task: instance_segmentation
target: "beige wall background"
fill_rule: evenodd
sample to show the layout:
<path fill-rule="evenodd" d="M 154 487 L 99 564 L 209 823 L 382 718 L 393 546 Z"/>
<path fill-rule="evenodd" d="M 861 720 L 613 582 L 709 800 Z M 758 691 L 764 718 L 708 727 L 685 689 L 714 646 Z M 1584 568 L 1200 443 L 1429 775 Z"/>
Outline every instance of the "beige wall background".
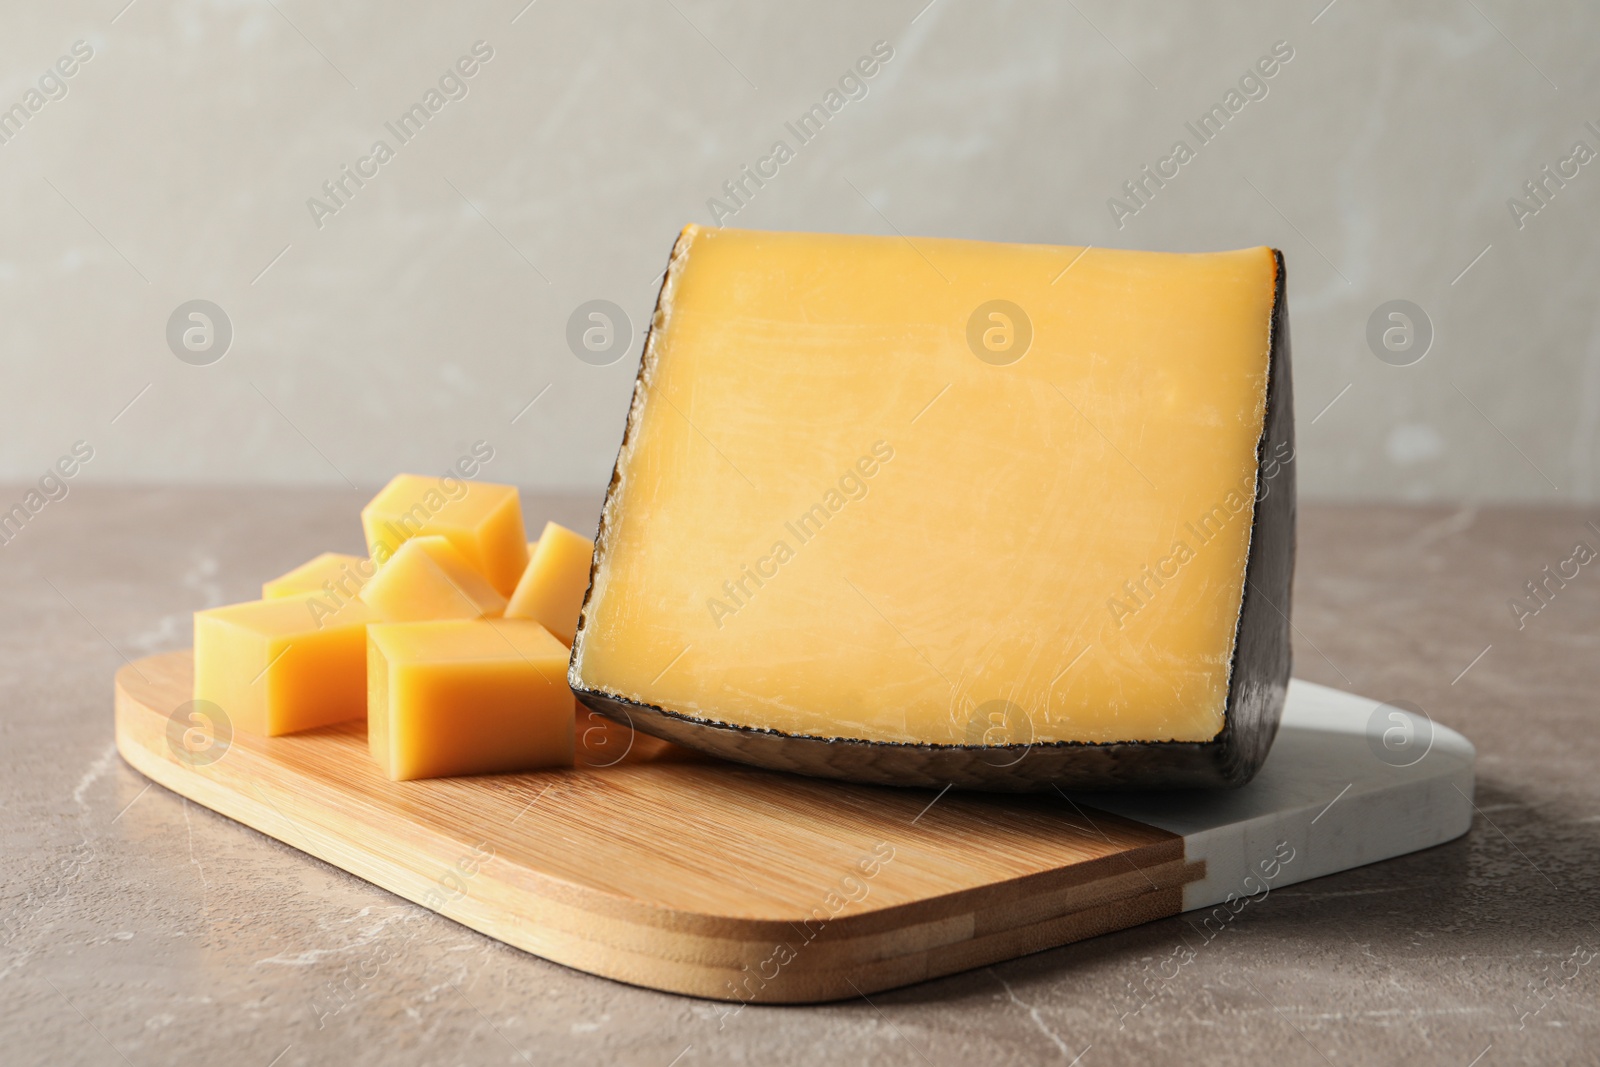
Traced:
<path fill-rule="evenodd" d="M 94 450 L 80 481 L 378 483 L 399 469 L 439 470 L 483 440 L 496 450 L 485 476 L 535 487 L 599 489 L 610 472 L 658 274 L 681 224 L 715 221 L 707 201 L 781 139 L 797 151 L 728 221 L 735 226 L 924 235 L 1186 251 L 1274 243 L 1288 256 L 1303 493 L 1315 497 L 1593 500 L 1600 491 L 1600 168 L 1574 146 L 1600 151 L 1600 6 L 1485 0 L 1201 4 L 952 0 L 794 4 L 669 0 L 331 4 L 295 0 L 77 0 L 40 4 L 0 5 L 0 109 L 17 106 L 0 147 L 0 480 L 31 481 L 82 440 Z M 612 300 L 632 319 L 631 344 L 616 362 L 597 367 L 568 349 L 567 320 L 589 300 Z M 201 366 L 178 359 L 166 336 L 175 309 L 198 298 L 220 307 L 233 333 L 224 356 Z M 1380 360 L 1368 342 L 1369 318 L 1392 300 L 1413 302 L 1431 323 L 1432 345 Z M 804 147 L 787 129 L 881 41 L 893 53 Z M 1117 219 L 1107 202 L 1183 139 L 1195 154 L 1133 211 Z M 1243 89 L 1225 127 L 1204 145 L 1187 129 L 1277 46 L 1293 57 Z M 446 81 L 423 130 L 404 144 L 388 128 L 480 42 L 472 76 Z M 307 207 L 347 165 L 371 173 L 332 214 Z M 381 138 L 394 155 L 362 164 Z"/>

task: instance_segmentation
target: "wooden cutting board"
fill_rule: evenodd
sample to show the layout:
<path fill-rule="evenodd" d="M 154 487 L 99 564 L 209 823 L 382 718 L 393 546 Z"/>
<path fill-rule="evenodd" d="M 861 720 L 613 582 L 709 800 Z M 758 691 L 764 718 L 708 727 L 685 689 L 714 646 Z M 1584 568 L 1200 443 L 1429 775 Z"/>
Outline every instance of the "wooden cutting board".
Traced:
<path fill-rule="evenodd" d="M 123 758 L 156 783 L 496 939 L 574 968 L 660 990 L 737 1002 L 815 1002 L 873 992 L 988 964 L 1201 907 L 1196 926 L 1224 925 L 1252 894 L 1447 841 L 1471 824 L 1474 751 L 1464 738 L 1417 715 L 1308 683 L 1293 682 L 1280 734 L 1266 766 L 1250 785 L 1233 792 L 1021 797 L 845 785 L 709 760 L 579 713 L 579 734 L 590 734 L 585 767 L 522 774 L 394 783 L 377 772 L 359 722 L 275 739 L 233 734 L 191 717 L 192 658 L 179 651 L 129 663 L 116 676 L 116 737 Z"/>

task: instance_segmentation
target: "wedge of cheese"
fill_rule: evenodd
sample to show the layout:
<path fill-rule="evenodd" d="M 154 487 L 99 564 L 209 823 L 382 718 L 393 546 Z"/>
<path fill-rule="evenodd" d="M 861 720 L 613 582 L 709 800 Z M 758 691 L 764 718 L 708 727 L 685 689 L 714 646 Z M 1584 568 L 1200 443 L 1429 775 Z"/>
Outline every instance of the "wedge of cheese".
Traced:
<path fill-rule="evenodd" d="M 597 540 L 594 575 L 575 640 L 570 682 L 585 704 L 660 737 L 750 763 L 863 781 L 1005 790 L 1236 785 L 1252 776 L 1272 743 L 1289 673 L 1288 609 L 1295 523 L 1292 412 L 1282 256 L 1267 248 L 1189 255 L 923 239 L 712 230 L 691 226 L 680 235 L 666 273 Z"/>

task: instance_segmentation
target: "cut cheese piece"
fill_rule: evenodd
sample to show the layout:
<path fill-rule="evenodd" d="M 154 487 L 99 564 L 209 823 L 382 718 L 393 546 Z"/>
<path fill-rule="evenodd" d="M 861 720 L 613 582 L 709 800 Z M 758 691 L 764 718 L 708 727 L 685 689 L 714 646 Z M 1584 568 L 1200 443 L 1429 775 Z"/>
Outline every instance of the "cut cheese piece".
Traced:
<path fill-rule="evenodd" d="M 368 548 L 380 568 L 410 537 L 432 534 L 447 537 L 502 595 L 510 596 L 529 561 L 518 492 L 513 486 L 466 481 L 452 477 L 439 478 L 399 474 L 363 508 L 361 515 Z"/>
<path fill-rule="evenodd" d="M 337 598 L 338 603 L 356 596 L 365 582 L 376 572 L 370 560 L 351 554 L 325 552 L 281 576 L 263 583 L 262 599 L 275 599 L 300 596 L 312 597 L 319 596 Z"/>
<path fill-rule="evenodd" d="M 319 599 L 304 601 L 294 597 L 241 603 L 194 613 L 194 697 L 218 704 L 235 729 L 260 735 L 274 736 L 359 718 L 366 713 L 366 625 L 376 617 L 359 599 L 350 599 L 335 611 Z"/>
<path fill-rule="evenodd" d="M 588 583 L 594 545 L 591 540 L 551 521 L 546 526 L 527 566 L 505 610 L 506 617 L 531 619 L 540 623 L 569 645 L 573 640 Z"/>
<path fill-rule="evenodd" d="M 891 784 L 1013 789 L 1241 784 L 1262 762 L 1275 731 L 1289 671 L 1288 598 L 1293 549 L 1293 435 L 1282 256 L 1267 248 L 1194 256 L 938 240 L 713 230 L 689 226 L 678 240 L 665 278 L 603 515 L 593 581 L 574 648 L 571 683 L 584 702 L 654 734 L 749 763 Z"/>
<path fill-rule="evenodd" d="M 498 616 L 503 612 L 507 600 L 472 566 L 450 540 L 437 534 L 408 538 L 360 591 L 361 598 L 388 622 L 479 618 Z"/>
<path fill-rule="evenodd" d="M 536 623 L 517 619 L 375 624 L 368 629 L 368 734 L 371 753 L 391 780 L 507 772 L 573 764 L 575 713 L 573 697 L 564 680 L 568 649 Z"/>

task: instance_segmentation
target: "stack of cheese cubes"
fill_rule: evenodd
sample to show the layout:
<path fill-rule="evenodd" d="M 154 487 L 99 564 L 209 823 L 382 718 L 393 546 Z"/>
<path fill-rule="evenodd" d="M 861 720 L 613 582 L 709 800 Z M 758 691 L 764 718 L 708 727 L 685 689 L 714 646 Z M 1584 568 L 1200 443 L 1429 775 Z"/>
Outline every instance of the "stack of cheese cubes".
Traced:
<path fill-rule="evenodd" d="M 262 735 L 279 735 L 366 717 L 371 754 L 391 780 L 505 772 L 572 764 L 576 706 L 566 678 L 569 651 L 587 585 L 593 542 L 551 522 L 536 543 L 527 543 L 518 492 L 513 486 L 400 474 L 361 511 L 370 559 L 328 552 L 263 586 L 263 599 L 195 613 L 195 699 L 216 703 L 237 729 Z"/>

